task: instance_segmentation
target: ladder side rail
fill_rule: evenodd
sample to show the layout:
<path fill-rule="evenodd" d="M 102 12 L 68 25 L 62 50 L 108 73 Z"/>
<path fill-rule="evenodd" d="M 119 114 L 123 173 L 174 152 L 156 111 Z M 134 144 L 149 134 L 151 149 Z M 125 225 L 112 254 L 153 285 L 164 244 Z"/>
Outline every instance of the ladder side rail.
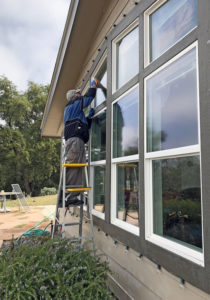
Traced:
<path fill-rule="evenodd" d="M 62 205 L 63 212 L 62 227 L 62 238 L 66 237 L 65 236 L 65 198 L 66 182 L 66 167 L 63 167 L 63 190 Z"/>
<path fill-rule="evenodd" d="M 62 190 L 62 186 L 63 170 L 62 165 L 65 161 L 65 140 L 63 136 L 61 139 L 60 156 L 60 177 L 59 181 L 58 190 L 57 200 L 55 214 L 54 226 L 53 230 L 52 237 L 53 238 L 57 228 L 57 224 L 59 219 L 59 212 L 58 210 L 59 202 L 61 195 Z"/>

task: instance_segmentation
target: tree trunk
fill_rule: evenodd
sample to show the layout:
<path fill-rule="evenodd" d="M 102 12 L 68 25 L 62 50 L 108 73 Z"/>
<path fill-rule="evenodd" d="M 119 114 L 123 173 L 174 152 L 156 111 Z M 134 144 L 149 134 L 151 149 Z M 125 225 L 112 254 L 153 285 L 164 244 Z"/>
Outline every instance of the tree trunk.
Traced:
<path fill-rule="evenodd" d="M 31 193 L 31 191 L 27 176 L 24 172 L 24 185 L 25 191 L 27 194 L 28 195 L 32 194 Z"/>

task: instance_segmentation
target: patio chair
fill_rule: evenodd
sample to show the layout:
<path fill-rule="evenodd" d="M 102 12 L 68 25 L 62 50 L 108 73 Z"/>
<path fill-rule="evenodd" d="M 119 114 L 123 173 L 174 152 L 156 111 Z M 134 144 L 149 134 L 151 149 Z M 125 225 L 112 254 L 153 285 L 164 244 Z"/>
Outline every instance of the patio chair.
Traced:
<path fill-rule="evenodd" d="M 25 212 L 29 212 L 31 210 L 25 197 L 19 185 L 20 184 L 12 184 L 13 192 L 15 192 L 20 205 L 24 211 Z"/>

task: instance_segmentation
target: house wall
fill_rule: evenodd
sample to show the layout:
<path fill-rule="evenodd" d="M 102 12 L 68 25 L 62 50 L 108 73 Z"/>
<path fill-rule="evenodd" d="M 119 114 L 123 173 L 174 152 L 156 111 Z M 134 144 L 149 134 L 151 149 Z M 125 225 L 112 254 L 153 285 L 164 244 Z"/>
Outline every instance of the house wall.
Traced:
<path fill-rule="evenodd" d="M 210 295 L 193 286 L 186 281 L 183 285 L 182 278 L 175 276 L 164 268 L 144 256 L 139 257 L 140 253 L 130 248 L 126 249 L 126 244 L 119 242 L 115 245 L 115 239 L 111 236 L 106 234 L 101 227 L 95 225 L 94 230 L 97 253 L 102 253 L 105 255 L 104 259 L 108 262 L 112 273 L 109 278 L 111 289 L 120 300 L 160 300 L 174 300 L 178 299 L 189 300 L 210 300 Z M 74 215 L 72 215 L 73 210 L 71 208 L 71 213 L 68 211 L 66 218 L 66 222 L 78 222 L 79 209 L 74 210 Z M 66 230 L 66 237 L 70 238 L 78 235 L 78 228 L 75 226 Z M 90 225 L 84 221 L 83 224 L 83 236 L 90 235 Z"/>
<path fill-rule="evenodd" d="M 104 218 L 95 215 L 94 220 L 96 239 L 98 248 L 108 256 L 111 268 L 119 274 L 115 279 L 118 284 L 118 292 L 123 294 L 125 300 L 127 295 L 128 299 L 172 299 L 179 297 L 183 299 L 210 299 L 210 245 L 209 232 L 210 222 L 209 218 L 210 206 L 209 200 L 210 192 L 209 180 L 210 172 L 209 148 L 210 144 L 209 132 L 210 124 L 209 84 L 210 80 L 210 53 L 209 49 L 210 11 L 210 4 L 209 0 L 197 1 L 197 11 L 198 25 L 150 64 L 144 66 L 145 58 L 145 31 L 144 12 L 157 1 L 151 0 L 142 0 L 136 4 L 132 1 L 113 1 L 100 23 L 93 43 L 90 48 L 84 67 L 77 81 L 78 86 L 82 84 L 82 88 L 87 87 L 94 73 L 104 54 L 107 54 L 107 99 L 94 109 L 96 113 L 106 108 L 106 159 L 100 163 L 106 166 L 106 173 L 105 177 L 106 183 L 105 191 L 106 197 Z M 145 78 L 172 60 L 193 44 L 197 44 L 198 53 L 200 121 L 199 125 L 201 141 L 200 146 L 201 151 L 195 150 L 201 154 L 201 179 L 202 201 L 202 228 L 204 256 L 204 261 L 203 265 L 196 262 L 186 256 L 181 255 L 178 251 L 173 251 L 148 239 L 146 232 L 147 228 L 147 204 L 149 200 L 145 185 L 147 178 L 145 174 L 146 163 L 145 154 Z M 111 192 L 113 188 L 111 175 L 113 163 L 111 155 L 112 151 L 112 107 L 113 103 L 136 85 L 138 85 L 139 99 L 139 152 L 137 160 L 139 164 L 139 188 L 140 194 L 139 199 L 139 228 L 140 234 L 135 234 L 125 228 L 112 223 L 113 194 Z M 113 41 L 137 19 L 139 20 L 139 73 L 118 89 L 113 91 Z M 180 279 L 184 280 L 184 285 L 180 283 Z M 139 254 L 143 255 L 141 259 L 138 258 Z M 89 158 L 91 149 L 89 144 Z M 92 161 L 89 166 L 94 166 Z M 128 251 L 124 250 L 127 245 Z M 116 246 L 113 241 L 117 241 Z"/>

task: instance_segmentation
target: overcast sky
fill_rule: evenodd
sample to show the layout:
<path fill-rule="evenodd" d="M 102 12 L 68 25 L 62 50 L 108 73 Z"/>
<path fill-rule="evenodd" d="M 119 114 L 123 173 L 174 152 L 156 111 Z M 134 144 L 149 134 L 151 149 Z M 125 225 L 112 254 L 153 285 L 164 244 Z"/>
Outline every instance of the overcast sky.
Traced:
<path fill-rule="evenodd" d="M 46 84 L 50 83 L 64 27 L 70 2 L 70 0 L 0 0 L 0 75 L 4 75 L 16 85 L 18 89 L 24 91 L 27 87 L 27 81 L 33 81 L 42 84 Z"/>

